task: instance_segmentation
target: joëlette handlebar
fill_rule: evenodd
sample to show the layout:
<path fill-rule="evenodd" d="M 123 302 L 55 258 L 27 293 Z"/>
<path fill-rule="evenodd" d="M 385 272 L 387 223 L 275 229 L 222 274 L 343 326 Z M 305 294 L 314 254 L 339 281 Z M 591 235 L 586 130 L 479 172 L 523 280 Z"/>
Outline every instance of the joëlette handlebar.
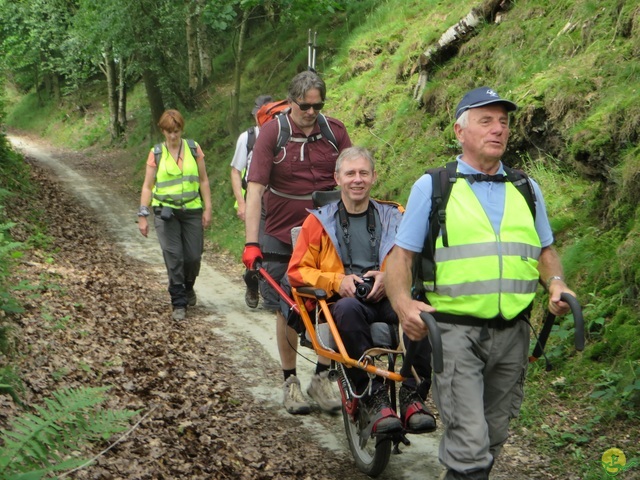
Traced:
<path fill-rule="evenodd" d="M 584 335 L 584 323 L 582 309 L 577 299 L 573 296 L 567 293 L 561 293 L 561 300 L 569 304 L 573 315 L 575 328 L 574 339 L 576 350 L 581 351 L 584 349 L 585 340 Z"/>
<path fill-rule="evenodd" d="M 276 290 L 279 295 L 289 306 L 293 310 L 297 313 L 299 313 L 299 309 L 298 306 L 291 298 L 282 288 L 279 283 L 274 280 L 271 276 L 262 266 L 261 262 L 257 261 L 254 264 L 253 269 L 257 270 L 264 279 Z"/>
<path fill-rule="evenodd" d="M 421 312 L 420 316 L 423 321 L 429 330 L 428 336 L 432 349 L 432 368 L 435 373 L 441 373 L 443 370 L 443 355 L 441 337 L 439 328 L 435 319 L 429 312 Z M 421 342 L 410 341 L 407 346 L 402 367 L 400 371 L 400 375 L 405 378 L 409 377 L 411 373 L 411 368 L 413 360 L 417 351 L 420 346 Z"/>

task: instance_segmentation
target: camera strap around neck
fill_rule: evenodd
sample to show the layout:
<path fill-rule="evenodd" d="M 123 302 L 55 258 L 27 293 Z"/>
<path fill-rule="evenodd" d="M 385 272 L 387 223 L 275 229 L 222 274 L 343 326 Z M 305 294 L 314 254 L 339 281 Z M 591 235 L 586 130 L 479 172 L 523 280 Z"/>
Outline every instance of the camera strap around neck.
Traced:
<path fill-rule="evenodd" d="M 379 270 L 378 253 L 376 232 L 375 211 L 373 204 L 369 202 L 367 210 L 367 230 L 370 236 L 370 241 L 371 259 L 374 266 L 374 270 Z M 349 227 L 350 229 L 349 215 L 342 201 L 338 201 L 338 216 L 344 239 L 346 245 L 349 264 L 349 271 L 353 274 L 353 269 L 352 248 L 350 240 Z"/>

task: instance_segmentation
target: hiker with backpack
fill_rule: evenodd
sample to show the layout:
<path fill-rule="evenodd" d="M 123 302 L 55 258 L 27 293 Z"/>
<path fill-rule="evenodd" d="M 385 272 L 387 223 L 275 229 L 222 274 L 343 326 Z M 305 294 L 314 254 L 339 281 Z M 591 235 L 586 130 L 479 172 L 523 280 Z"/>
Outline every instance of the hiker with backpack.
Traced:
<path fill-rule="evenodd" d="M 234 196 L 236 201 L 235 206 L 238 218 L 245 221 L 245 203 L 246 177 L 250 164 L 252 155 L 252 151 L 260 131 L 260 124 L 258 120 L 257 114 L 262 106 L 272 101 L 272 97 L 268 95 L 261 95 L 256 98 L 251 114 L 256 124 L 240 134 L 237 140 L 234 155 L 230 165 L 231 167 L 231 183 Z"/>
<path fill-rule="evenodd" d="M 253 148 L 260 131 L 260 122 L 257 114 L 262 107 L 272 102 L 272 97 L 268 95 L 261 95 L 256 98 L 251 114 L 256 124 L 240 134 L 237 140 L 234 155 L 231 164 L 231 183 L 234 196 L 236 200 L 235 205 L 238 218 L 245 222 L 245 205 L 246 183 L 247 174 L 251 163 Z M 244 275 L 246 285 L 245 302 L 250 308 L 257 308 L 259 301 L 258 279 L 256 274 L 247 269 Z"/>
<path fill-rule="evenodd" d="M 264 125 L 255 145 L 248 180 L 246 204 L 246 241 L 242 261 L 248 269 L 255 270 L 260 264 L 278 284 L 283 280 L 292 251 L 291 229 L 302 224 L 307 215 L 307 208 L 313 208 L 311 193 L 318 190 L 332 190 L 335 186 L 334 171 L 338 153 L 352 144 L 343 122 L 320 114 L 326 98 L 326 87 L 324 81 L 312 71 L 305 71 L 293 77 L 288 89 L 289 111 Z M 264 308 L 276 312 L 276 337 L 285 381 L 283 388 L 285 409 L 292 414 L 308 413 L 311 407 L 302 394 L 296 368 L 298 333 L 289 326 L 280 309 L 279 294 L 266 282 L 260 282 Z M 329 360 L 320 358 L 308 392 L 325 411 L 337 411 L 342 407 L 337 390 L 328 379 Z M 259 236 L 260 215 L 263 203 L 265 207 L 265 230 L 260 242 Z"/>
<path fill-rule="evenodd" d="M 430 312 L 438 322 L 443 348 L 444 370 L 433 377 L 433 395 L 445 429 L 441 441 L 439 459 L 446 468 L 443 479 L 488 479 L 492 466 L 508 436 L 509 421 L 519 413 L 528 361 L 529 335 L 529 317 L 538 282 L 549 291 L 548 309 L 555 315 L 567 314 L 570 305 L 560 300 L 561 293 L 574 294 L 564 282 L 561 261 L 553 246 L 553 237 L 540 187 L 522 172 L 514 179 L 513 172 L 501 163 L 509 135 L 509 112 L 516 111 L 516 104 L 501 97 L 487 86 L 467 92 L 456 108 L 455 134 L 462 148 L 450 176 L 447 172 L 441 187 L 438 173 L 425 174 L 413 185 L 387 268 L 387 292 L 405 333 L 414 341 L 423 338 L 428 332 L 419 315 L 421 311 Z M 439 224 L 431 238 L 432 248 L 426 244 L 435 221 Z M 417 282 L 412 282 L 413 267 L 421 274 Z"/>
<path fill-rule="evenodd" d="M 146 164 L 145 178 L 142 186 L 138 216 L 138 227 L 143 236 L 147 237 L 149 232 L 148 217 L 153 214 L 155 230 L 161 247 L 169 279 L 169 292 L 173 309 L 172 318 L 177 321 L 185 320 L 188 306 L 194 306 L 197 301 L 194 285 L 200 270 L 204 241 L 204 229 L 210 225 L 212 210 L 209 179 L 206 170 L 203 151 L 195 141 L 181 138 L 184 128 L 184 119 L 177 110 L 166 110 L 157 124 L 165 138 L 164 142 L 153 147 L 149 153 Z"/>

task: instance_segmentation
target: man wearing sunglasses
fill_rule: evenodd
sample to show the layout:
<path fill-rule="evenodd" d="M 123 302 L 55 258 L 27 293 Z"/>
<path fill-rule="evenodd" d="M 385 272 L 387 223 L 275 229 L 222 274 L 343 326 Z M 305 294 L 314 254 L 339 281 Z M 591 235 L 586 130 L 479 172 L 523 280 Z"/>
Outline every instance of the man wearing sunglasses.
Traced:
<path fill-rule="evenodd" d="M 246 243 L 242 259 L 247 268 L 255 269 L 259 263 L 275 281 L 280 282 L 284 278 L 292 252 L 291 229 L 302 224 L 313 204 L 310 196 L 314 191 L 331 190 L 335 188 L 334 169 L 339 152 L 352 145 L 343 122 L 320 115 L 327 95 L 324 81 L 314 72 L 306 71 L 294 76 L 287 91 L 290 109 L 285 118 L 291 133 L 284 145 L 278 145 L 282 130 L 280 121 L 272 120 L 264 124 L 254 147 L 252 163 L 248 178 L 246 201 Z M 289 326 L 280 308 L 280 296 L 267 282 L 260 282 L 264 308 L 275 312 L 277 317 L 276 336 L 285 382 L 283 388 L 285 409 L 292 414 L 309 413 L 310 407 L 302 394 L 296 370 L 296 350 L 298 339 L 296 331 Z M 329 359 L 319 358 L 315 374 L 307 391 L 323 410 L 333 412 L 342 408 L 337 390 L 328 379 Z M 263 201 L 266 213 L 264 234 L 259 244 L 258 236 L 261 210 Z M 330 140 L 320 122 L 327 124 L 336 142 Z"/>

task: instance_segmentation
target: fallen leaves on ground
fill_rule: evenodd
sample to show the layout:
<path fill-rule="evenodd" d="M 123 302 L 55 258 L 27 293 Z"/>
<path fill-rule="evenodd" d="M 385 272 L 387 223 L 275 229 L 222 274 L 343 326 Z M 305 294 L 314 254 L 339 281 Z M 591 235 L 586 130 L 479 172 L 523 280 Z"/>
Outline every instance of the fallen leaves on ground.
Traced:
<path fill-rule="evenodd" d="M 29 209 L 36 209 L 47 228 L 48 241 L 30 251 L 21 260 L 15 273 L 15 283 L 30 286 L 15 292 L 26 311 L 10 318 L 17 325 L 13 336 L 18 354 L 13 360 L 26 387 L 24 398 L 27 404 L 39 404 L 56 389 L 112 385 L 106 407 L 113 409 L 139 410 L 137 421 L 148 415 L 139 425 L 91 466 L 73 474 L 76 479 L 282 479 L 338 479 L 341 471 L 353 471 L 351 459 L 323 448 L 306 436 L 298 418 L 279 415 L 257 403 L 234 374 L 235 368 L 224 352 L 232 347 L 214 336 L 199 307 L 192 309 L 187 323 L 171 321 L 166 288 L 145 265 L 128 257 L 113 243 L 99 219 L 65 192 L 53 175 L 33 164 L 33 181 L 41 188 L 38 198 L 15 199 L 11 214 L 16 220 Z M 12 416 L 21 413 L 8 396 L 0 396 L 0 427 L 5 427 Z M 17 240 L 26 241 L 35 230 L 21 220 L 12 233 Z M 91 445 L 83 454 L 90 457 L 105 449 L 113 439 L 103 445 Z"/>

